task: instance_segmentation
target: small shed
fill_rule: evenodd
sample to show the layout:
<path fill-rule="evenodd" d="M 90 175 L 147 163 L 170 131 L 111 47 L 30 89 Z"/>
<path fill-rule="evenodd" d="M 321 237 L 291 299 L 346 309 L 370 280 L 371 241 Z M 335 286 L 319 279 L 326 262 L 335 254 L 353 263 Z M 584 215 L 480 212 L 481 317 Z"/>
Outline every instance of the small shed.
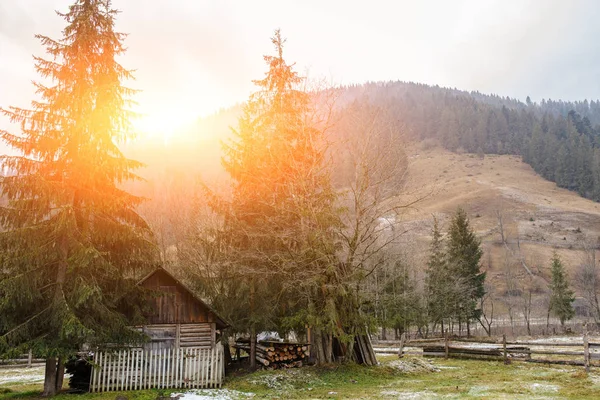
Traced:
<path fill-rule="evenodd" d="M 157 294 L 150 299 L 152 313 L 146 316 L 148 324 L 141 327 L 135 327 L 148 335 L 150 340 L 142 346 L 118 351 L 98 351 L 93 356 L 93 368 L 91 372 L 89 390 L 95 392 L 157 388 L 203 388 L 220 387 L 223 379 L 225 362 L 224 349 L 219 339 L 221 333 L 228 325 L 216 312 L 167 271 L 162 268 L 157 268 L 137 284 L 152 290 Z"/>
<path fill-rule="evenodd" d="M 146 316 L 148 324 L 141 328 L 152 340 L 144 346 L 149 350 L 173 349 L 193 347 L 206 348 L 214 347 L 221 333 L 228 325 L 214 310 L 194 294 L 171 274 L 163 268 L 157 268 L 137 284 L 162 294 L 151 299 L 153 314 Z"/>

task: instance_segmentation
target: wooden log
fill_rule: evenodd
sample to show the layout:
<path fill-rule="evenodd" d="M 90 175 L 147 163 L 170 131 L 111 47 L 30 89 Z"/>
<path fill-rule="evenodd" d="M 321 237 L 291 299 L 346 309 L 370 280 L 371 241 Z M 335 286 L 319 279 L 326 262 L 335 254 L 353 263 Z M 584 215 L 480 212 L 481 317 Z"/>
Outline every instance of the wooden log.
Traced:
<path fill-rule="evenodd" d="M 257 343 L 256 348 L 265 351 L 275 351 L 275 348 L 272 346 L 265 346 L 261 344 Z"/>
<path fill-rule="evenodd" d="M 470 354 L 479 355 L 502 356 L 501 348 L 474 348 L 443 346 L 428 346 L 423 348 L 423 352 L 442 353 L 449 355 L 456 354 Z"/>
<path fill-rule="evenodd" d="M 392 348 L 387 349 L 385 348 L 376 348 L 378 347 L 374 348 L 374 351 L 379 354 L 390 354 L 397 355 L 400 359 L 400 354 L 399 350 Z M 403 350 L 402 354 L 406 354 Z"/>
<path fill-rule="evenodd" d="M 205 327 L 191 328 L 185 328 L 183 325 L 180 330 L 180 334 L 184 335 L 188 335 L 202 333 L 211 332 L 212 330 L 210 326 Z"/>
<path fill-rule="evenodd" d="M 263 358 L 258 355 L 256 355 L 256 360 L 258 361 L 265 366 L 269 366 L 270 362 L 267 360 Z"/>
<path fill-rule="evenodd" d="M 582 347 L 584 343 L 563 343 L 557 342 L 559 343 L 545 342 L 515 342 L 507 341 L 507 344 L 511 345 L 532 346 L 537 346 L 542 347 L 546 346 L 553 347 Z"/>
<path fill-rule="evenodd" d="M 210 347 L 211 341 L 209 337 L 183 337 L 183 335 L 180 339 L 180 344 L 183 345 L 190 342 L 206 342 Z"/>
<path fill-rule="evenodd" d="M 564 355 L 583 356 L 586 354 L 582 351 L 562 351 L 542 350 L 531 350 L 530 349 L 529 354 L 534 354 L 555 355 Z"/>
<path fill-rule="evenodd" d="M 563 360 L 541 359 L 527 359 L 529 360 L 525 360 L 525 362 L 537 363 L 548 364 L 569 365 L 578 366 L 582 366 L 584 362 L 580 361 L 570 360 Z"/>
<path fill-rule="evenodd" d="M 212 328 L 211 327 L 210 323 L 202 323 L 200 324 L 182 324 L 181 328 L 182 332 L 183 330 L 187 331 L 198 330 L 206 330 L 206 329 L 210 330 Z M 169 330 L 174 329 L 172 328 L 176 325 L 175 324 L 173 325 L 167 326 Z"/>

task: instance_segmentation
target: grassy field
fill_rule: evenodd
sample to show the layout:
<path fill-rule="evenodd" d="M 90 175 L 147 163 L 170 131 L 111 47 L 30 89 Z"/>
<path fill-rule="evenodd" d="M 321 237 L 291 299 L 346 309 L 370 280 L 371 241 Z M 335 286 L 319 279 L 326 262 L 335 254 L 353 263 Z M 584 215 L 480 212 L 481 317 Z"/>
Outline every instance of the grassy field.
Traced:
<path fill-rule="evenodd" d="M 499 362 L 492 362 L 468 360 L 434 360 L 428 365 L 420 358 L 409 358 L 402 362 L 395 361 L 390 356 L 381 366 L 369 368 L 355 365 L 346 365 L 316 368 L 312 367 L 278 371 L 260 371 L 250 374 L 229 374 L 222 391 L 200 391 L 193 400 L 215 399 L 220 400 L 259 398 L 275 399 L 425 399 L 441 397 L 446 398 L 514 399 L 585 399 L 600 398 L 600 370 L 594 370 L 587 375 L 581 367 L 547 366 L 516 362 L 507 366 Z M 0 398 L 13 399 L 37 399 L 41 388 L 41 382 L 26 378 L 24 373 L 12 376 L 23 377 L 22 381 L 6 378 L 10 374 L 0 369 Z M 148 390 L 122 393 L 130 400 L 153 400 L 160 396 L 166 396 L 182 391 Z M 82 395 L 62 394 L 56 399 L 114 399 L 119 393 L 111 392 L 103 394 L 86 394 Z"/>

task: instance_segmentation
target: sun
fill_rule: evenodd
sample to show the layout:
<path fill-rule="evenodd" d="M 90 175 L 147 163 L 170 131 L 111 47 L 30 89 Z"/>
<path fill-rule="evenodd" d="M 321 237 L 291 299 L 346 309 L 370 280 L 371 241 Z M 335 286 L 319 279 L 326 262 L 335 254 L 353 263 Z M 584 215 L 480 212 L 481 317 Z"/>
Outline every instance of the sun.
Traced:
<path fill-rule="evenodd" d="M 193 122 L 197 118 L 187 113 L 175 110 L 163 110 L 157 111 L 141 112 L 131 121 L 134 129 L 140 137 L 161 141 L 165 144 L 168 144 L 174 140 L 178 134 L 182 132 L 184 128 Z"/>

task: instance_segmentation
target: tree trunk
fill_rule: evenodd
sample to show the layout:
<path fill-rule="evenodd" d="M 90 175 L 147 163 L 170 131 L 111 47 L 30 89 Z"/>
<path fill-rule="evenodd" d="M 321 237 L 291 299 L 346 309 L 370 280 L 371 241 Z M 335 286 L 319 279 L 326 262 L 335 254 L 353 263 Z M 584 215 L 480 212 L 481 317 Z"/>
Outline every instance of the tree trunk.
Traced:
<path fill-rule="evenodd" d="M 64 234 L 58 239 L 59 251 L 59 258 L 57 268 L 56 283 L 56 287 L 53 300 L 55 307 L 63 298 L 63 286 L 65 282 L 68 263 L 68 245 L 66 236 Z M 46 360 L 44 386 L 43 396 L 46 397 L 54 396 L 56 394 L 59 382 L 58 379 L 59 369 L 62 373 L 60 379 L 60 388 L 62 388 L 62 382 L 64 374 L 64 365 L 60 359 L 59 362 L 59 368 L 57 368 L 57 357 L 48 357 Z"/>
<path fill-rule="evenodd" d="M 254 278 L 252 278 L 250 284 L 251 284 L 250 289 L 250 314 L 251 318 L 250 339 L 250 355 L 249 353 L 250 361 L 250 367 L 252 370 L 256 369 L 256 340 L 257 336 L 255 323 L 253 319 L 255 310 L 254 303 L 255 285 Z"/>
<path fill-rule="evenodd" d="M 322 335 L 321 330 L 316 328 L 315 330 L 314 328 L 314 339 L 316 360 L 316 364 L 322 364 L 326 362 L 325 359 L 325 353 L 323 347 L 323 339 Z"/>
<path fill-rule="evenodd" d="M 48 357 L 46 360 L 45 371 L 44 390 L 42 396 L 47 397 L 53 396 L 56 394 L 57 362 L 56 357 Z"/>
<path fill-rule="evenodd" d="M 333 335 L 329 334 L 328 335 L 324 335 L 322 336 L 324 340 L 325 344 L 324 346 L 325 356 L 325 362 L 328 363 L 333 363 L 333 343 L 332 336 Z"/>
<path fill-rule="evenodd" d="M 468 320 L 466 321 L 467 333 L 467 337 L 470 337 L 471 336 L 470 329 L 470 320 Z"/>
<path fill-rule="evenodd" d="M 55 385 L 57 393 L 61 391 L 62 389 L 64 378 L 65 367 L 64 362 L 64 358 L 59 356 L 56 371 L 56 385 Z"/>
<path fill-rule="evenodd" d="M 64 234 L 59 238 L 59 256 L 57 273 L 55 294 L 54 301 L 57 302 L 63 297 L 63 286 L 65 282 L 66 278 L 66 274 L 68 265 L 68 244 L 67 239 Z"/>
<path fill-rule="evenodd" d="M 256 335 L 256 330 L 254 324 L 252 324 L 250 334 L 250 367 L 252 370 L 256 369 L 256 340 L 257 336 Z"/>
<path fill-rule="evenodd" d="M 383 327 L 382 328 L 382 332 L 381 336 L 382 340 L 387 340 L 387 330 L 385 326 Z"/>
<path fill-rule="evenodd" d="M 223 347 L 224 347 L 224 356 L 225 366 L 228 366 L 232 361 L 232 357 L 228 339 L 226 342 Z"/>

